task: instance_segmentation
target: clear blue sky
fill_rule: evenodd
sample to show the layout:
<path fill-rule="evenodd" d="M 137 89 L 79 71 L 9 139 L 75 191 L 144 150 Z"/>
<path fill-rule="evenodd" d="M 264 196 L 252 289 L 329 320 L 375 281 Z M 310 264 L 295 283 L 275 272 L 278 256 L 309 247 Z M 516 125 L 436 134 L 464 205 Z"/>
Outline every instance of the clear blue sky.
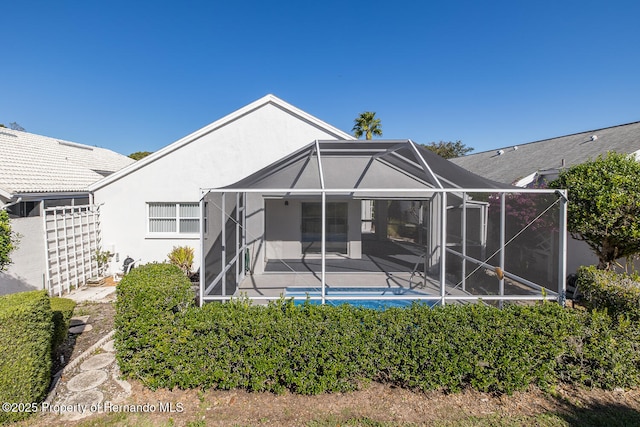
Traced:
<path fill-rule="evenodd" d="M 446 1 L 408 0 L 239 1 L 25 0 L 3 3 L 0 28 L 3 51 L 0 63 L 0 123 L 17 122 L 30 132 L 112 149 L 124 154 L 139 151 L 154 151 L 269 93 L 349 133 L 355 117 L 362 111 L 375 111 L 381 119 L 385 138 L 410 138 L 418 142 L 461 140 L 476 152 L 640 120 L 640 1 L 570 0 Z"/>

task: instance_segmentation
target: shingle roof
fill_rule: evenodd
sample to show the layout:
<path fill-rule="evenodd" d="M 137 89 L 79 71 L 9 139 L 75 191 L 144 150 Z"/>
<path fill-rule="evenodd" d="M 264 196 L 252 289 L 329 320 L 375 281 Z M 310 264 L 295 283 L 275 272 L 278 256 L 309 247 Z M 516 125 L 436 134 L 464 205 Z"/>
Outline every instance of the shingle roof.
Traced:
<path fill-rule="evenodd" d="M 86 191 L 89 185 L 118 170 L 134 162 L 134 160 L 110 150 L 24 132 L 0 128 L 0 189 L 8 193 L 63 192 Z"/>
<path fill-rule="evenodd" d="M 564 159 L 564 166 L 569 167 L 595 158 L 599 155 L 612 151 L 630 154 L 640 150 L 640 121 L 626 124 L 594 130 L 518 145 L 516 150 L 513 146 L 500 148 L 504 154 L 498 155 L 498 149 L 469 155 L 453 159 L 452 162 L 470 171 L 489 179 L 505 183 L 513 183 L 519 179 L 540 171 L 562 168 Z"/>

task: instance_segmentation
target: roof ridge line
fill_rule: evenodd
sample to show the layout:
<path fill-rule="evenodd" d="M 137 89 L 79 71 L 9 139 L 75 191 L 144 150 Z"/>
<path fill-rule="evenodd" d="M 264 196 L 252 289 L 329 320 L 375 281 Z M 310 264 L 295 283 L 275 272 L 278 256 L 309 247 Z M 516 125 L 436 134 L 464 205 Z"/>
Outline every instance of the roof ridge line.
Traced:
<path fill-rule="evenodd" d="M 110 175 L 94 183 L 89 187 L 90 191 L 95 191 L 149 164 L 218 129 L 225 126 L 230 123 L 268 104 L 284 109 L 303 120 L 306 120 L 331 132 L 338 136 L 354 138 L 352 136 L 332 125 L 292 105 L 272 94 L 268 94 L 226 115 L 167 145 L 150 155 L 129 165 Z"/>
<path fill-rule="evenodd" d="M 555 140 L 583 134 L 588 133 L 592 133 L 604 130 L 612 129 L 620 127 L 632 125 L 636 124 L 640 124 L 640 120 L 632 122 L 610 126 L 595 129 L 572 133 L 564 135 L 548 138 L 522 143 L 509 145 L 505 147 L 518 146 L 523 146 L 542 142 Z M 481 152 L 473 153 L 468 154 L 468 156 L 472 156 L 485 153 L 491 152 L 504 147 L 500 147 L 482 151 Z"/>

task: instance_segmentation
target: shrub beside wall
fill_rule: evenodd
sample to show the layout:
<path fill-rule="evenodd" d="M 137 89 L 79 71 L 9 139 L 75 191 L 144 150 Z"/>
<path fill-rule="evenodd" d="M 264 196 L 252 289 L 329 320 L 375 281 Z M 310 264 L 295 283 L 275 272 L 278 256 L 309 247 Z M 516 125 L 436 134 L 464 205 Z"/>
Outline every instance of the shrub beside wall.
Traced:
<path fill-rule="evenodd" d="M 53 326 L 52 351 L 55 351 L 66 339 L 68 332 L 72 315 L 76 305 L 76 302 L 67 298 L 54 297 L 50 299 L 51 309 L 53 313 Z"/>
<path fill-rule="evenodd" d="M 619 315 L 628 315 L 635 320 L 640 320 L 640 277 L 636 274 L 632 275 L 616 273 L 612 271 L 599 270 L 594 266 L 583 267 L 578 270 L 577 286 L 579 291 L 582 295 L 587 307 L 593 310 L 607 310 L 609 314 L 615 317 Z"/>
<path fill-rule="evenodd" d="M 190 287 L 190 281 L 178 267 L 168 264 L 149 264 L 134 269 L 122 279 L 117 288 L 116 313 L 115 324 L 118 362 L 126 366 L 130 366 L 129 371 L 135 377 L 146 377 L 148 372 L 159 372 L 164 357 L 173 358 L 172 351 L 180 346 L 175 341 L 175 315 L 193 304 L 194 295 Z M 172 376 L 174 372 L 162 371 L 161 375 Z"/>
<path fill-rule="evenodd" d="M 19 403 L 39 402 L 45 397 L 51 378 L 51 344 L 53 330 L 51 309 L 49 298 L 45 291 L 35 291 L 14 294 L 0 297 L 0 402 Z M 0 411 L 0 422 L 12 421 L 26 417 L 28 413 L 16 413 Z"/>

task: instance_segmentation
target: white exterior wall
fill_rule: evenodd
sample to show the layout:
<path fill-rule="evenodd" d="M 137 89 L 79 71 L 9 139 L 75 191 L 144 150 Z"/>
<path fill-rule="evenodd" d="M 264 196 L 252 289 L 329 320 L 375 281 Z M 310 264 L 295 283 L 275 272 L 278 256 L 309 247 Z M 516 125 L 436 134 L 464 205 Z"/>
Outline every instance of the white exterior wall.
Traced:
<path fill-rule="evenodd" d="M 19 233 L 21 236 L 18 247 L 10 256 L 13 262 L 5 272 L 0 272 L 0 295 L 9 294 L 19 292 L 44 289 L 44 279 L 46 266 L 43 221 L 43 217 L 11 218 L 11 226 L 13 231 Z"/>
<path fill-rule="evenodd" d="M 591 249 L 584 241 L 574 239 L 569 235 L 567 242 L 567 274 L 571 274 L 576 273 L 580 266 L 598 265 L 598 258 Z M 622 272 L 626 271 L 630 272 L 635 271 L 640 271 L 640 259 L 633 260 L 630 264 L 627 265 L 627 259 L 621 258 L 616 261 L 623 267 L 617 267 L 616 271 Z"/>
<path fill-rule="evenodd" d="M 135 171 L 93 191 L 95 204 L 103 204 L 101 225 L 104 248 L 119 255 L 112 263 L 112 271 L 118 270 L 127 255 L 143 263 L 164 261 L 174 246 L 192 246 L 195 250 L 194 270 L 199 267 L 200 255 L 199 236 L 170 235 L 159 237 L 147 233 L 147 202 L 196 202 L 201 199 L 201 188 L 215 188 L 231 184 L 264 167 L 317 139 L 337 139 L 334 134 L 294 115 L 271 103 L 266 103 L 238 118 L 224 123 L 207 133 L 160 157 L 162 150 L 148 160 L 155 159 Z"/>
<path fill-rule="evenodd" d="M 347 234 L 348 246 L 348 256 L 351 258 L 358 259 L 362 258 L 362 234 L 361 230 L 362 226 L 362 200 L 353 200 L 349 202 L 348 209 L 348 230 Z"/>
<path fill-rule="evenodd" d="M 265 201 L 261 194 L 257 193 L 249 193 L 246 197 L 247 202 L 246 233 L 247 243 L 249 246 L 249 261 L 251 274 L 260 274 L 264 272 L 265 240 L 265 219 L 264 215 L 265 209 Z"/>
<path fill-rule="evenodd" d="M 576 273 L 580 266 L 597 265 L 598 263 L 598 259 L 589 246 L 585 242 L 578 240 L 572 238 L 568 232 L 567 247 L 567 274 Z"/>
<path fill-rule="evenodd" d="M 289 205 L 285 205 L 285 200 L 277 199 L 275 200 L 265 200 L 266 230 L 266 254 L 265 261 L 271 259 L 296 259 L 302 257 L 301 230 L 301 202 L 297 200 L 286 200 Z"/>

